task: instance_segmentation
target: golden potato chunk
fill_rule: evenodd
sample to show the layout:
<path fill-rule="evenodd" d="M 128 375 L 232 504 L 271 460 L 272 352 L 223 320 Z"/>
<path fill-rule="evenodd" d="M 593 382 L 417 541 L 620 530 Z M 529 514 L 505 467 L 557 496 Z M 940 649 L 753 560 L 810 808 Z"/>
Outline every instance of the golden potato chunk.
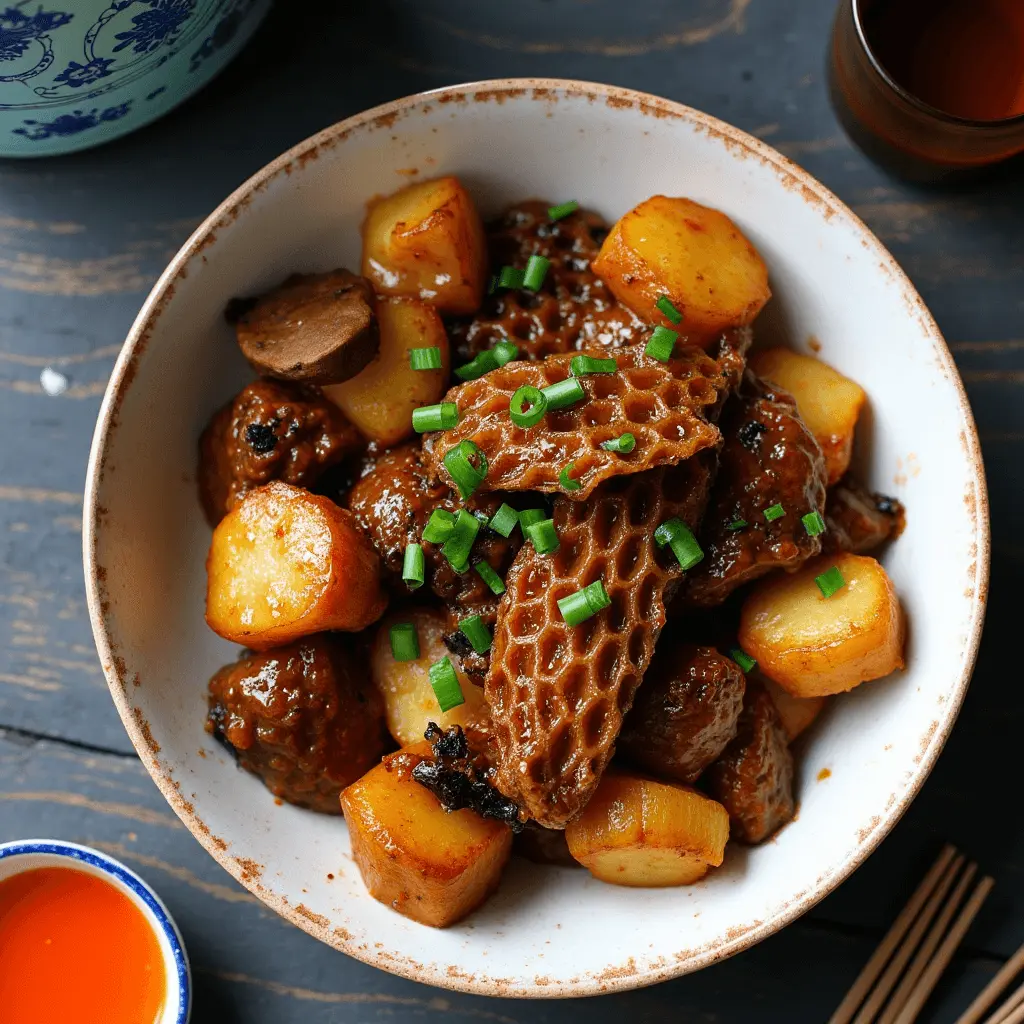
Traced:
<path fill-rule="evenodd" d="M 757 585 L 743 604 L 739 633 L 740 646 L 757 661 L 761 671 L 795 697 L 817 697 L 846 691 L 866 681 L 878 679 L 903 666 L 904 618 L 894 587 L 883 567 L 872 557 L 847 554 L 816 557 L 792 575 L 773 575 Z M 826 599 L 814 580 L 835 566 L 846 584 Z"/>
<path fill-rule="evenodd" d="M 348 512 L 325 497 L 277 481 L 251 492 L 216 526 L 207 558 L 206 621 L 216 634 L 255 650 L 265 650 L 323 630 L 359 631 L 377 620 L 387 604 L 381 587 L 379 558 Z"/>
<path fill-rule="evenodd" d="M 434 308 L 421 302 L 401 299 L 386 299 L 378 302 L 376 312 L 380 338 L 378 355 L 359 373 L 345 382 L 324 387 L 323 392 L 363 434 L 389 448 L 413 435 L 411 416 L 417 406 L 436 404 L 446 390 L 449 366 L 449 347 L 447 335 L 440 317 Z M 409 352 L 415 348 L 440 348 L 442 366 L 438 369 L 412 370 Z"/>
<path fill-rule="evenodd" d="M 370 208 L 363 229 L 362 274 L 371 281 L 377 294 L 417 298 L 445 312 L 459 314 L 474 313 L 481 303 L 487 270 L 486 242 L 482 223 L 472 200 L 457 178 L 445 177 L 414 184 L 374 203 Z"/>
<path fill-rule="evenodd" d="M 799 414 L 818 442 L 824 455 L 829 485 L 836 483 L 848 469 L 852 453 L 855 427 L 861 410 L 866 400 L 866 394 L 860 386 L 821 360 L 783 348 L 772 348 L 751 353 L 749 364 L 755 373 L 789 392 L 796 401 Z"/>
<path fill-rule="evenodd" d="M 353 856 L 371 896 L 404 915 L 422 923 L 438 927 L 452 925 L 481 904 L 496 887 L 511 850 L 512 832 L 507 823 L 483 818 L 467 809 L 447 813 L 434 795 L 411 776 L 414 766 L 432 753 L 429 743 L 421 742 L 389 756 L 341 794 L 341 806 L 349 827 Z"/>
<path fill-rule="evenodd" d="M 775 706 L 779 720 L 789 742 L 793 741 L 813 723 L 824 708 L 827 702 L 827 697 L 812 697 L 808 698 L 794 697 L 772 680 L 764 677 L 762 681 Z"/>
<path fill-rule="evenodd" d="M 429 678 L 430 665 L 450 654 L 443 641 L 448 625 L 446 613 L 440 609 L 417 608 L 390 614 L 378 626 L 370 655 L 370 667 L 373 684 L 383 697 L 388 730 L 401 747 L 422 740 L 428 724 L 433 721 L 444 730 L 453 725 L 460 725 L 469 732 L 488 731 L 489 714 L 482 688 L 471 683 L 459 668 L 459 658 L 451 657 L 465 698 L 465 703 L 445 713 L 441 712 Z M 391 650 L 390 629 L 394 624 L 410 622 L 416 626 L 420 655 L 416 660 L 396 662 Z"/>
<path fill-rule="evenodd" d="M 683 785 L 658 782 L 639 776 L 616 772 L 606 774 L 582 814 L 567 826 L 565 833 L 571 855 L 600 880 L 613 884 L 637 887 L 660 887 L 691 884 L 703 878 L 709 867 L 721 865 L 729 832 L 729 819 L 725 807 L 696 790 Z"/>
<path fill-rule="evenodd" d="M 591 267 L 621 302 L 650 324 L 666 324 L 667 320 L 656 304 L 665 295 L 683 316 L 682 323 L 673 326 L 694 343 L 707 344 L 726 329 L 750 324 L 770 297 L 767 269 L 758 252 L 727 215 L 687 199 L 656 195 L 635 207 L 614 225 Z"/>

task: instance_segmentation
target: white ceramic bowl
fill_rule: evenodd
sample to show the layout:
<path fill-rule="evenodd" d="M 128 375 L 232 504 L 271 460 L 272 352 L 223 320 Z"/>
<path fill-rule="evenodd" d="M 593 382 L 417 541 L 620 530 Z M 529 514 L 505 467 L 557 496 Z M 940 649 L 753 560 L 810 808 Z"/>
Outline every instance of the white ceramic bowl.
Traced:
<path fill-rule="evenodd" d="M 191 981 L 190 966 L 182 938 L 168 910 L 154 890 L 137 874 L 115 859 L 95 849 L 66 841 L 47 839 L 29 839 L 0 844 L 0 882 L 32 869 L 56 867 L 71 868 L 103 879 L 128 897 L 141 913 L 157 939 L 163 963 L 167 996 L 157 1024 L 188 1024 L 191 1006 Z"/>
<path fill-rule="evenodd" d="M 275 160 L 228 198 L 193 235 L 159 280 L 132 329 L 102 405 L 87 482 L 85 556 L 93 627 L 113 698 L 144 763 L 185 824 L 230 873 L 292 922 L 336 948 L 387 970 L 444 987 L 494 995 L 563 996 L 632 988 L 697 969 L 759 941 L 808 909 L 854 870 L 892 827 L 927 776 L 948 734 L 968 684 L 982 623 L 988 575 L 989 543 L 985 483 L 975 427 L 952 359 L 927 309 L 890 255 L 855 216 L 825 188 L 766 145 L 708 116 L 673 103 L 616 88 L 560 81 L 518 80 L 467 85 L 397 101 L 331 127 Z M 647 891 L 606 886 L 577 871 L 512 863 L 495 898 L 462 924 L 440 933 L 412 922 L 369 898 L 349 854 L 344 822 L 276 804 L 255 778 L 239 771 L 203 734 L 205 682 L 235 651 L 203 624 L 204 560 L 210 535 L 195 495 L 196 441 L 210 414 L 250 377 L 222 316 L 226 299 L 271 287 L 289 273 L 359 265 L 359 226 L 368 198 L 443 172 L 461 176 L 487 216 L 521 197 L 574 198 L 613 219 L 653 193 L 689 196 L 729 213 L 767 259 L 775 297 L 757 324 L 757 335 L 803 348 L 820 342 L 823 357 L 866 387 L 871 403 L 859 429 L 858 462 L 870 485 L 901 497 L 910 510 L 907 531 L 884 557 L 910 619 L 908 670 L 887 681 L 866 685 L 835 702 L 803 744 L 798 771 L 799 816 L 771 842 L 750 852 L 733 843 L 724 866 L 696 887 Z"/>

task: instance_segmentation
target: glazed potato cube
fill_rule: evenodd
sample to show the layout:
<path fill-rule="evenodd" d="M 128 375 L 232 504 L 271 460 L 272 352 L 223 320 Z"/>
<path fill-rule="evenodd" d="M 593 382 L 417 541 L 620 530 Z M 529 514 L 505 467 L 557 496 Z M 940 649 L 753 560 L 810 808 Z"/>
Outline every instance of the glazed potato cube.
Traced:
<path fill-rule="evenodd" d="M 341 794 L 341 804 L 349 829 L 353 855 L 370 895 L 404 915 L 422 923 L 437 927 L 452 925 L 481 904 L 496 887 L 511 850 L 512 832 L 506 823 L 480 817 L 470 809 L 446 812 L 435 796 L 412 777 L 412 768 L 431 752 L 429 744 L 421 742 L 389 756 Z"/>
<path fill-rule="evenodd" d="M 757 584 L 742 607 L 739 635 L 740 646 L 757 661 L 762 672 L 795 697 L 810 698 L 848 691 L 863 682 L 880 678 L 903 666 L 904 618 L 894 587 L 883 567 L 872 557 L 838 553 L 813 559 L 792 575 L 776 574 Z M 823 597 L 814 579 L 832 567 L 838 568 L 846 584 L 829 598 Z"/>
<path fill-rule="evenodd" d="M 827 697 L 794 697 L 772 680 L 765 677 L 762 680 L 775 706 L 779 720 L 789 742 L 793 741 L 813 723 L 826 705 Z"/>
<path fill-rule="evenodd" d="M 383 698 L 388 729 L 397 743 L 402 747 L 422 740 L 428 724 L 432 721 L 444 729 L 457 724 L 468 730 L 488 730 L 489 714 L 482 688 L 473 684 L 458 667 L 458 658 L 452 658 L 466 702 L 446 713 L 441 712 L 429 679 L 429 666 L 450 653 L 442 640 L 447 628 L 447 618 L 443 610 L 420 608 L 405 610 L 388 616 L 378 626 L 371 652 L 370 666 L 372 681 Z M 420 655 L 416 660 L 397 662 L 392 653 L 390 639 L 390 626 L 409 621 L 416 626 Z"/>
<path fill-rule="evenodd" d="M 360 373 L 345 382 L 324 387 L 323 393 L 340 408 L 351 422 L 367 437 L 387 447 L 393 446 L 413 435 L 411 412 L 419 406 L 437 403 L 446 391 L 449 365 L 449 347 L 447 335 L 440 317 L 433 307 L 417 301 L 398 299 L 385 299 L 376 303 L 380 342 L 378 354 Z M 412 348 L 440 348 L 442 365 L 440 369 L 416 370 L 411 368 L 409 352 Z"/>
<path fill-rule="evenodd" d="M 617 299 L 650 324 L 667 323 L 655 303 L 665 294 L 684 318 L 676 328 L 694 343 L 706 344 L 727 328 L 750 324 L 770 297 L 766 266 L 754 247 L 727 215 L 687 199 L 655 195 L 631 210 L 614 225 L 593 264 L 593 271 L 606 283 Z"/>
<path fill-rule="evenodd" d="M 866 394 L 860 386 L 821 360 L 782 348 L 773 348 L 752 353 L 749 364 L 756 374 L 789 392 L 796 401 L 800 416 L 820 445 L 825 459 L 829 485 L 836 483 L 848 469 L 852 453 L 855 427 L 861 410 L 866 400 Z"/>
<path fill-rule="evenodd" d="M 418 298 L 444 312 L 462 314 L 474 312 L 481 303 L 487 270 L 486 246 L 483 226 L 472 200 L 456 177 L 446 177 L 414 184 L 372 204 L 363 227 L 362 274 L 370 280 L 377 294 Z"/>
<path fill-rule="evenodd" d="M 387 605 L 381 586 L 379 558 L 348 512 L 326 498 L 278 481 L 251 492 L 216 526 L 207 558 L 206 621 L 216 634 L 255 650 L 265 650 L 323 630 L 359 631 L 378 619 Z"/>
<path fill-rule="evenodd" d="M 636 887 L 660 887 L 691 884 L 703 878 L 709 867 L 721 865 L 729 832 L 729 816 L 722 805 L 688 786 L 658 782 L 632 774 L 607 773 L 581 815 L 565 828 L 570 853 L 596 877 L 608 883 Z"/>

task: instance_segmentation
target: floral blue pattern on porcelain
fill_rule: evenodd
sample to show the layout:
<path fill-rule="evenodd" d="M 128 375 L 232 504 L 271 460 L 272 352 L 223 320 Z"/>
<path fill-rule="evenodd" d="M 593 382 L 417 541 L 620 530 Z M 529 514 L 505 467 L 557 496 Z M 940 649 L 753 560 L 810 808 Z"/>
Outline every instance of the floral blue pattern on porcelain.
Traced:
<path fill-rule="evenodd" d="M 0 156 L 52 155 L 95 145 L 126 133 L 162 115 L 206 83 L 240 50 L 269 8 L 270 0 L 52 0 L 0 0 Z"/>

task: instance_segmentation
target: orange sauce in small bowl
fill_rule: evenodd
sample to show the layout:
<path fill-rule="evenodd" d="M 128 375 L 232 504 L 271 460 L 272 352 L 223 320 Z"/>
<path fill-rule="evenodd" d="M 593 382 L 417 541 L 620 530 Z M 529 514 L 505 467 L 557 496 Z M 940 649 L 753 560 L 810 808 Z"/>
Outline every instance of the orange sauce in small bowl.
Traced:
<path fill-rule="evenodd" d="M 0 1021 L 10 1024 L 156 1024 L 168 996 L 164 963 L 158 939 L 146 917 L 124 893 L 104 879 L 73 868 L 45 867 L 29 870 L 0 881 Z"/>

